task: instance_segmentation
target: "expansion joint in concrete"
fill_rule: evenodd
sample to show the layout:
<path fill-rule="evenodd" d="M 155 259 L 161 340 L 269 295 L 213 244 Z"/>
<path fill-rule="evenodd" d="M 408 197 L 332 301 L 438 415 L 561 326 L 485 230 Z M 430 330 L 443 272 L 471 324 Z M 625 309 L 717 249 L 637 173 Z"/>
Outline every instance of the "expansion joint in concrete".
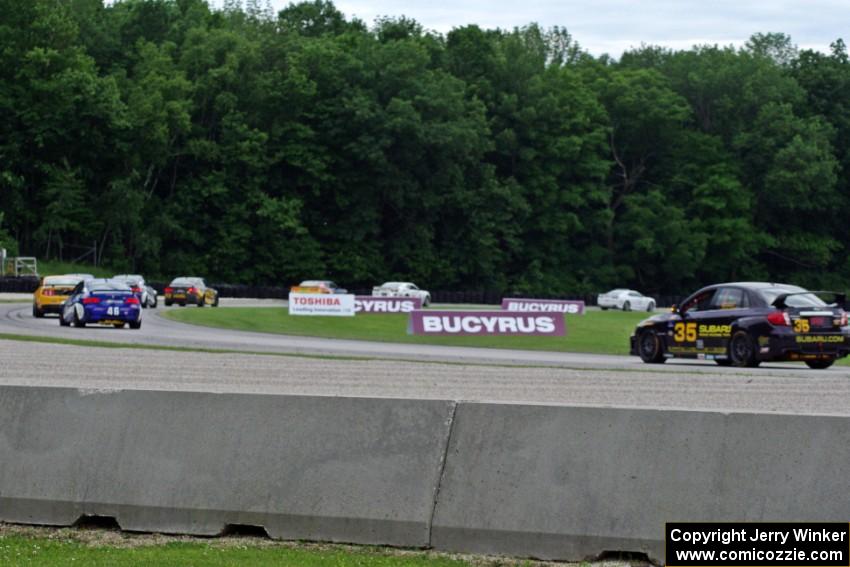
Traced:
<path fill-rule="evenodd" d="M 448 456 L 449 449 L 451 445 L 453 431 L 456 413 L 459 403 L 454 400 L 451 404 L 451 408 L 447 422 L 445 442 L 439 467 L 440 467 L 434 492 L 433 503 L 428 521 L 428 548 L 432 548 L 432 538 L 433 524 L 439 500 L 440 490 L 443 482 Z"/>

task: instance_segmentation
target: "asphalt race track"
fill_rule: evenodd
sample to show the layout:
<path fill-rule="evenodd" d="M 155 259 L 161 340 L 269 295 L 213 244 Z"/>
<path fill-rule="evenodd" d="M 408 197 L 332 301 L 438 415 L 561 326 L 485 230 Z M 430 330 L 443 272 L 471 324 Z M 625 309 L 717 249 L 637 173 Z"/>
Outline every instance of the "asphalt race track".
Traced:
<path fill-rule="evenodd" d="M 381 358 L 373 361 L 244 354 L 111 349 L 30 342 L 0 341 L 0 384 L 79 387 L 97 389 L 140 389 L 497 401 L 621 407 L 850 415 L 850 368 L 841 366 L 815 372 L 799 364 L 773 364 L 754 369 L 725 369 L 708 362 L 669 362 L 662 366 L 647 366 L 634 357 L 395 344 L 296 337 L 229 331 L 177 323 L 159 316 L 162 308 L 146 311 L 141 331 L 93 327 L 82 329 L 59 327 L 56 317 L 33 319 L 29 304 L 0 304 L 0 333 L 7 333 L 119 342 L 267 352 L 286 354 L 296 353 Z M 446 362 L 451 364 L 425 364 L 417 361 Z M 507 365 L 516 365 L 533 366 L 519 370 Z"/>
<path fill-rule="evenodd" d="M 31 314 L 31 304 L 0 304 L 0 333 L 22 334 L 73 339 L 166 346 L 278 353 L 380 358 L 479 364 L 558 366 L 573 368 L 638 370 L 643 372 L 712 373 L 792 375 L 810 377 L 820 373 L 839 373 L 850 377 L 850 367 L 836 367 L 814 372 L 801 363 L 770 363 L 755 369 L 722 368 L 710 361 L 672 360 L 663 365 L 646 365 L 637 358 L 629 356 L 444 346 L 440 345 L 422 345 L 305 337 L 238 331 L 186 324 L 159 316 L 163 311 L 174 309 L 192 309 L 196 307 L 163 307 L 160 301 L 160 308 L 144 311 L 142 328 L 138 330 L 119 329 L 101 326 L 90 326 L 83 329 L 61 327 L 55 315 L 36 320 Z M 232 302 L 245 306 L 246 300 L 222 300 L 222 309 Z M 263 304 L 261 299 L 253 304 Z"/>

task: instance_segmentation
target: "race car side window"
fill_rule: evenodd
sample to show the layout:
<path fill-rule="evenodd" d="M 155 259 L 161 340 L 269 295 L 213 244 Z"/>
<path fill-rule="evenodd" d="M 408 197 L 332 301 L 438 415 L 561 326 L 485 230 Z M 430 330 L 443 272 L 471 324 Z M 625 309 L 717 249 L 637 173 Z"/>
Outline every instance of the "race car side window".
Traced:
<path fill-rule="evenodd" d="M 714 296 L 711 306 L 712 309 L 736 309 L 749 307 L 749 303 L 747 295 L 742 288 L 720 288 Z"/>
<path fill-rule="evenodd" d="M 699 294 L 691 298 L 681 306 L 681 312 L 699 312 L 708 310 L 712 308 L 712 300 L 717 290 L 712 289 Z"/>

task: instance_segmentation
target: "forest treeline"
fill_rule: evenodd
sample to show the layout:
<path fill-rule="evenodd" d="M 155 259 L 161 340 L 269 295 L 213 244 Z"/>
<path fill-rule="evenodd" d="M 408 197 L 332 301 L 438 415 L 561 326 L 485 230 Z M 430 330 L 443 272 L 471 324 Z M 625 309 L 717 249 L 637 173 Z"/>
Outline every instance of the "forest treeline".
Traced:
<path fill-rule="evenodd" d="M 349 287 L 393 279 L 411 280 L 433 289 L 476 289 L 548 294 L 593 292 L 616 285 L 672 294 L 721 280 L 768 279 L 843 290 L 850 279 L 850 65 L 845 44 L 836 38 L 830 53 L 800 50 L 782 33 L 755 33 L 744 47 L 702 46 L 680 51 L 645 45 L 615 58 L 589 55 L 562 27 L 545 30 L 534 24 L 510 31 L 464 26 L 440 35 L 401 15 L 367 23 L 346 17 L 324 0 L 294 4 L 276 14 L 257 1 L 228 1 L 218 10 L 199 0 L 0 0 L 0 241 L 14 253 L 69 260 L 96 249 L 97 262 L 158 277 L 193 273 L 218 281 L 286 285 L 306 277 L 330 277 Z"/>

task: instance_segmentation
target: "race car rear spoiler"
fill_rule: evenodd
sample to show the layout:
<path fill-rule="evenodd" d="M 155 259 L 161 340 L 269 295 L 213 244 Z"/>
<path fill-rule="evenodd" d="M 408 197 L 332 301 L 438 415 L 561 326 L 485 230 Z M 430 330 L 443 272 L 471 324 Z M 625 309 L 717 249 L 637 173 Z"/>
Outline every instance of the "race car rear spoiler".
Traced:
<path fill-rule="evenodd" d="M 844 309 L 847 309 L 847 298 L 846 293 L 831 291 L 806 291 L 802 292 L 797 292 L 781 294 L 773 301 L 772 305 L 780 310 L 787 306 L 786 300 L 789 296 L 812 294 L 817 295 L 826 294 L 830 294 L 834 296 L 833 304 Z"/>

